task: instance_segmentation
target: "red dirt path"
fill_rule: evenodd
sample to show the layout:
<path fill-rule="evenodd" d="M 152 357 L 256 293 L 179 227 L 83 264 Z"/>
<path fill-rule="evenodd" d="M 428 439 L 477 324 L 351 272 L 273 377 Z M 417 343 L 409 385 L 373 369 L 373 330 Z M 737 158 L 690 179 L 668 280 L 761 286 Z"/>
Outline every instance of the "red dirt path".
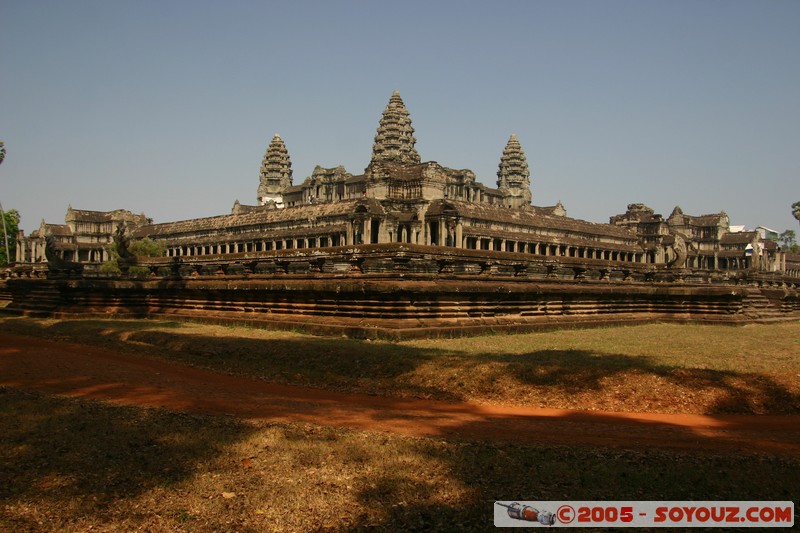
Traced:
<path fill-rule="evenodd" d="M 537 443 L 693 450 L 779 453 L 800 457 L 800 416 L 772 416 L 748 415 L 716 416 L 559 410 L 393 398 L 332 392 L 323 390 L 274 384 L 255 379 L 233 376 L 148 357 L 119 353 L 93 347 L 0 333 L 0 386 L 32 389 L 75 397 L 91 398 L 120 404 L 165 408 L 170 410 L 215 415 L 227 414 L 245 419 L 282 422 L 292 421 L 413 435 Z"/>

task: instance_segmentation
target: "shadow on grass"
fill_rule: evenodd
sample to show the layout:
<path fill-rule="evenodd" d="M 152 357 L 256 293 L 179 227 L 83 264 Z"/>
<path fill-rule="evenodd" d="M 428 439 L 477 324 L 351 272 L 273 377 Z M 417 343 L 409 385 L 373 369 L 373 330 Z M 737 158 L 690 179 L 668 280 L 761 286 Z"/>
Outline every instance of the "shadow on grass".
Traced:
<path fill-rule="evenodd" d="M 302 335 L 276 339 L 261 339 L 212 336 L 181 332 L 175 323 L 166 323 L 168 329 L 176 331 L 160 331 L 162 323 L 144 320 L 82 319 L 60 321 L 50 324 L 21 319 L 7 319 L 0 323 L 0 331 L 49 338 L 57 338 L 76 343 L 83 343 L 104 348 L 129 350 L 139 354 L 144 350 L 153 355 L 228 373 L 250 376 L 280 383 L 341 390 L 361 391 L 375 394 L 396 392 L 401 389 L 405 394 L 419 397 L 458 400 L 462 396 L 439 388 L 396 382 L 397 378 L 413 372 L 419 365 L 442 355 L 437 351 L 420 351 L 389 343 L 376 343 L 345 338 L 317 337 Z"/>
<path fill-rule="evenodd" d="M 263 471 L 222 468 L 218 457 L 227 458 L 222 464 L 238 464 L 240 457 L 229 455 L 239 441 L 246 441 L 261 428 L 241 425 L 227 418 L 199 417 L 53 397 L 21 391 L 0 389 L 1 475 L 12 482 L 0 486 L 0 525 L 11 530 L 86 530 L 93 526 L 156 530 L 218 531 L 231 528 L 241 531 L 283 530 L 290 531 L 486 531 L 492 528 L 494 500 L 791 500 L 796 493 L 800 462 L 798 458 L 737 453 L 713 454 L 657 449 L 630 450 L 598 446 L 562 446 L 533 441 L 527 443 L 485 442 L 455 439 L 409 439 L 381 433 L 366 434 L 332 428 L 269 425 L 269 432 L 283 434 L 283 446 L 275 438 L 254 439 L 246 453 Z M 201 494 L 206 503 L 196 508 L 171 491 L 186 481 L 183 491 L 195 489 L 191 476 L 211 472 L 217 484 L 234 486 L 240 494 L 230 507 L 212 503 Z M 234 527 L 242 517 L 257 517 L 258 508 L 275 509 L 282 522 L 251 523 Z M 170 492 L 168 505 L 151 496 L 140 503 L 130 500 L 160 487 Z M 480 433 L 482 422 L 466 424 L 461 430 Z M 295 482 L 307 488 L 307 493 L 292 491 Z M 326 468 L 331 472 L 327 478 L 316 478 Z M 342 501 L 358 505 L 336 507 Z M 153 513 L 161 516 L 158 522 L 151 522 Z M 264 487 L 263 472 L 270 472 Z M 282 490 L 294 496 L 284 499 Z"/>
<path fill-rule="evenodd" d="M 400 459 L 378 470 L 375 458 L 384 454 L 385 442 L 399 437 L 371 437 L 336 460 L 323 452 L 341 437 L 336 431 L 295 432 L 287 446 L 296 457 L 294 477 L 313 477 L 315 470 L 334 460 L 354 474 L 351 490 L 364 513 L 346 519 L 336 530 L 431 531 L 484 531 L 492 528 L 493 501 L 503 500 L 790 500 L 797 492 L 800 464 L 796 451 L 793 456 L 748 454 L 749 443 L 766 440 L 777 450 L 786 443 L 797 449 L 798 430 L 783 435 L 778 427 L 759 435 L 759 428 L 729 417 L 709 417 L 727 430 L 744 432 L 730 438 L 688 428 L 609 415 L 568 414 L 552 419 L 508 415 L 489 419 L 469 419 L 425 439 L 408 439 L 394 446 L 422 460 L 419 465 Z M 15 481 L 0 488 L 0 502 L 43 499 L 62 503 L 66 522 L 85 515 L 101 518 L 105 508 L 119 500 L 133 498 L 156 487 L 174 487 L 239 441 L 247 439 L 253 429 L 224 417 L 202 417 L 47 398 L 39 394 L 0 390 L 0 419 L 3 435 L 0 477 Z M 78 329 L 121 347 L 120 339 L 167 352 L 170 357 L 196 362 L 199 352 L 206 366 L 241 372 L 258 363 L 268 375 L 307 379 L 326 371 L 345 385 L 372 374 L 394 381 L 441 353 L 359 341 L 297 337 L 278 341 L 225 339 L 209 336 L 154 331 L 147 327 L 132 328 L 129 321 L 82 321 L 41 328 L 40 335 L 86 342 L 75 333 Z M 576 392 L 601 389 L 604 376 L 631 370 L 669 375 L 675 370 L 653 364 L 652 360 L 616 355 L 598 357 L 583 351 L 562 352 L 543 350 L 517 357 L 488 355 L 480 361 L 511 366 L 522 384 L 564 388 Z M 384 425 L 396 420 L 408 423 L 408 409 L 402 400 L 377 398 L 371 416 Z M 656 445 L 625 450 L 624 438 L 646 432 Z M 324 420 L 342 407 L 332 401 L 319 403 L 311 414 Z M 698 375 L 693 387 L 718 386 L 720 372 Z M 558 422 L 572 423 L 583 444 L 575 445 L 559 429 Z M 319 453 L 294 451 L 291 440 L 319 442 Z M 16 529 L 42 529 L 22 515 L 8 521 Z M 326 370 L 326 363 L 349 357 L 355 362 Z M 779 400 L 781 386 L 766 384 L 764 390 Z M 662 442 L 672 438 L 681 446 L 666 450 Z M 279 414 L 291 415 L 296 406 L 287 404 Z M 309 524 L 321 514 L 308 508 Z M 257 505 L 281 506 L 279 493 L 274 501 Z M 269 462 L 273 451 L 265 449 L 263 461 Z M 432 388 L 430 394 L 457 395 Z M 512 437 L 500 438 L 498 427 Z M 219 524 L 236 516 L 220 516 Z M 616 445 L 603 440 L 614 436 Z"/>
<path fill-rule="evenodd" d="M 464 400 L 467 396 L 458 386 L 459 380 L 483 379 L 478 385 L 488 401 L 496 401 L 493 386 L 503 380 L 514 383 L 517 390 L 559 391 L 568 395 L 603 390 L 605 380 L 630 376 L 652 376 L 684 389 L 701 392 L 717 390 L 716 399 L 704 409 L 707 414 L 800 414 L 800 395 L 767 375 L 671 366 L 658 363 L 653 357 L 603 353 L 599 354 L 583 350 L 538 350 L 519 355 L 503 354 L 470 355 L 438 349 L 420 349 L 401 344 L 328 337 L 290 336 L 274 339 L 224 337 L 181 332 L 180 323 L 142 320 L 82 319 L 60 321 L 48 324 L 18 319 L 7 319 L 0 323 L 0 329 L 49 338 L 53 337 L 113 349 L 147 350 L 155 355 L 232 374 L 245 375 L 280 383 L 373 394 L 455 401 Z M 427 365 L 435 371 L 453 369 L 457 374 L 451 381 L 436 378 L 424 386 L 411 375 L 423 365 Z"/>
<path fill-rule="evenodd" d="M 453 483 L 462 485 L 467 496 L 456 501 L 437 503 L 434 496 L 427 501 L 404 505 L 409 491 L 415 490 L 424 495 L 429 489 L 424 478 L 402 473 L 390 475 L 358 495 L 364 506 L 386 511 L 381 520 L 350 528 L 350 531 L 488 531 L 493 528 L 494 501 L 604 501 L 678 501 L 701 500 L 742 501 L 752 500 L 791 501 L 796 494 L 796 480 L 800 472 L 800 460 L 749 455 L 709 455 L 642 450 L 636 451 L 601 448 L 529 446 L 513 445 L 487 446 L 475 443 L 455 443 L 445 447 L 422 440 L 415 445 L 417 453 L 449 468 Z M 756 470 L 760 473 L 757 480 L 751 473 Z"/>
<path fill-rule="evenodd" d="M 800 394 L 791 391 L 770 377 L 758 374 L 744 374 L 731 371 L 678 367 L 656 363 L 652 357 L 617 354 L 598 354 L 583 350 L 539 350 L 516 356 L 500 355 L 489 355 L 482 358 L 484 362 L 501 364 L 505 371 L 522 385 L 547 389 L 558 388 L 569 394 L 575 394 L 587 391 L 602 391 L 605 386 L 604 381 L 619 375 L 655 376 L 678 386 L 695 391 L 721 390 L 723 394 L 706 410 L 706 414 L 727 414 L 800 413 Z M 493 379 L 499 378 L 500 372 L 495 372 Z"/>
<path fill-rule="evenodd" d="M 0 476 L 4 481 L 0 486 L 0 507 L 9 502 L 29 502 L 29 506 L 44 505 L 58 507 L 61 521 L 71 522 L 86 516 L 101 516 L 108 507 L 121 500 L 134 498 L 157 487 L 173 487 L 195 474 L 199 465 L 213 460 L 223 449 L 248 435 L 253 428 L 232 419 L 219 417 L 201 417 L 158 410 L 116 406 L 83 400 L 72 400 L 21 390 L 0 388 L 0 429 L 3 435 L 0 451 Z M 13 525 L 14 530 L 41 529 L 32 516 L 5 516 L 6 527 Z"/>

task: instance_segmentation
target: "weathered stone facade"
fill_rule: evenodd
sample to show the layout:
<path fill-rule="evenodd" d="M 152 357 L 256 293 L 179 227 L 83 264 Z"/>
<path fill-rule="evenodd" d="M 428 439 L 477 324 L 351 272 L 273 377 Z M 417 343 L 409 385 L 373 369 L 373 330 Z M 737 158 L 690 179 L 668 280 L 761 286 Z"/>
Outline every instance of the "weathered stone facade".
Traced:
<path fill-rule="evenodd" d="M 81 263 L 102 263 L 111 259 L 107 248 L 112 242 L 114 233 L 118 225 L 125 224 L 130 230 L 153 223 L 150 219 L 143 214 L 136 214 L 122 209 L 106 212 L 73 209 L 70 205 L 65 216 L 65 224 L 48 224 L 43 219 L 38 229 L 26 237 L 22 233 L 17 240 L 16 257 L 16 264 L 41 263 L 46 262 L 46 241 L 49 236 L 55 251 L 61 260 Z"/>
<path fill-rule="evenodd" d="M 684 214 L 680 207 L 675 207 L 667 219 L 643 204 L 629 204 L 626 213 L 610 217 L 610 223 L 636 232 L 648 262 L 698 270 L 712 270 L 731 271 L 750 270 L 766 272 L 782 272 L 788 275 L 793 275 L 786 267 L 787 256 L 773 240 L 762 238 L 757 231 L 732 232 L 728 215 L 724 212 L 694 216 Z"/>
<path fill-rule="evenodd" d="M 269 146 L 261 168 L 257 205 L 249 206 L 236 203 L 230 215 L 140 227 L 133 236 L 164 240 L 170 257 L 194 257 L 211 254 L 253 252 L 299 248 L 320 248 L 365 244 L 402 243 L 493 251 L 507 251 L 557 257 L 562 256 L 593 258 L 624 262 L 644 262 L 645 257 L 634 233 L 627 229 L 568 218 L 562 205 L 546 208 L 531 206 L 530 174 L 527 159 L 516 135 L 511 135 L 500 157 L 496 189 L 480 184 L 472 171 L 447 168 L 433 161 L 423 162 L 415 146 L 416 141 L 410 115 L 399 93 L 394 91 L 380 119 L 370 161 L 363 174 L 354 176 L 342 167 L 328 168 L 317 167 L 300 185 L 293 185 L 288 150 L 277 133 Z"/>
<path fill-rule="evenodd" d="M 481 251 L 522 253 L 543 260 L 579 259 L 702 271 L 760 271 L 797 275 L 796 261 L 755 232 L 731 232 L 726 213 L 696 216 L 686 215 L 677 207 L 667 219 L 642 204 L 630 204 L 626 213 L 613 216 L 607 225 L 569 218 L 563 205 L 540 207 L 532 206 L 531 175 L 528 160 L 517 136 L 512 133 L 499 157 L 496 189 L 481 184 L 471 170 L 447 168 L 434 161 L 423 161 L 418 152 L 410 115 L 399 93 L 395 90 L 380 117 L 369 163 L 362 174 L 354 175 L 341 166 L 330 168 L 317 167 L 302 183 L 294 185 L 289 149 L 278 133 L 269 144 L 261 164 L 255 206 L 236 201 L 230 214 L 190 220 L 153 224 L 145 218 L 122 210 L 105 213 L 68 209 L 66 225 L 44 224 L 30 236 L 18 238 L 17 264 L 44 262 L 44 237 L 51 235 L 63 260 L 100 264 L 109 258 L 105 250 L 119 221 L 127 220 L 131 238 L 147 237 L 164 242 L 167 257 L 189 262 L 210 256 L 395 243 Z"/>
<path fill-rule="evenodd" d="M 744 324 L 756 321 L 797 320 L 800 312 L 799 286 L 777 276 L 748 272 L 726 280 L 717 273 L 673 271 L 648 265 L 571 257 L 545 259 L 528 254 L 389 243 L 325 248 L 205 255 L 189 259 L 159 257 L 139 259 L 138 267 L 149 272 L 146 276 L 117 278 L 74 274 L 63 270 L 48 273 L 48 278 L 20 277 L 3 280 L 12 300 L 6 311 L 41 316 L 111 316 L 180 318 L 303 330 L 315 333 L 397 338 L 536 330 L 551 328 L 603 326 L 657 321 L 698 322 L 716 324 Z"/>
<path fill-rule="evenodd" d="M 261 165 L 255 206 L 235 202 L 231 214 L 158 224 L 127 211 L 97 212 L 68 209 L 65 225 L 44 224 L 29 237 L 18 238 L 17 265 L 0 284 L 0 294 L 12 300 L 6 312 L 44 315 L 158 316 L 241 323 L 365 337 L 405 337 L 668 321 L 740 324 L 757 321 L 796 320 L 800 311 L 800 262 L 754 232 L 731 232 L 726 214 L 687 216 L 677 207 L 667 219 L 640 203 L 603 225 L 568 217 L 563 205 L 533 207 L 529 164 L 517 136 L 512 134 L 499 157 L 496 188 L 484 186 L 469 169 L 454 169 L 420 158 L 409 113 L 398 92 L 394 92 L 380 119 L 369 163 L 361 175 L 350 174 L 344 167 L 316 168 L 302 183 L 294 185 L 289 150 L 279 134 L 272 137 Z M 115 275 L 101 273 L 100 264 L 108 259 L 107 248 L 115 236 L 119 243 L 146 237 L 164 243 L 165 257 L 144 258 L 126 255 L 126 268 Z"/>

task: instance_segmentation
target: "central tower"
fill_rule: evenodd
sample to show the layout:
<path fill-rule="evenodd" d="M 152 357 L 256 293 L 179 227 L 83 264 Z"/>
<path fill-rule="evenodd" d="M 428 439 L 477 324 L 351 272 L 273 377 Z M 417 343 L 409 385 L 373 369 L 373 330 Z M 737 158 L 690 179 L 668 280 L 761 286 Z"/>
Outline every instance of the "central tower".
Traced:
<path fill-rule="evenodd" d="M 415 148 L 414 130 L 411 124 L 410 115 L 404 104 L 399 92 L 395 90 L 382 114 L 374 141 L 370 166 L 379 163 L 393 163 L 403 165 L 410 165 L 419 164 L 421 160 L 419 155 Z"/>

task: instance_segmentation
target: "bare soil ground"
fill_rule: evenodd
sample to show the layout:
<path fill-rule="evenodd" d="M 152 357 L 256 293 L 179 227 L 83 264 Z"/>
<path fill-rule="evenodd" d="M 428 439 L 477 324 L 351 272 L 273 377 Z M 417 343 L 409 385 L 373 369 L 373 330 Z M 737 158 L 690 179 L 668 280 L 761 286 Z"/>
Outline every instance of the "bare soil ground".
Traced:
<path fill-rule="evenodd" d="M 241 418 L 275 422 L 303 422 L 373 431 L 387 431 L 416 436 L 452 436 L 473 439 L 542 443 L 615 446 L 628 448 L 655 447 L 670 449 L 748 450 L 783 453 L 800 456 L 800 415 L 707 415 L 582 411 L 392 398 L 334 392 L 311 388 L 282 385 L 202 369 L 140 355 L 136 356 L 93 347 L 0 333 L 0 385 L 114 402 L 118 404 L 154 407 L 201 414 L 230 415 Z"/>

